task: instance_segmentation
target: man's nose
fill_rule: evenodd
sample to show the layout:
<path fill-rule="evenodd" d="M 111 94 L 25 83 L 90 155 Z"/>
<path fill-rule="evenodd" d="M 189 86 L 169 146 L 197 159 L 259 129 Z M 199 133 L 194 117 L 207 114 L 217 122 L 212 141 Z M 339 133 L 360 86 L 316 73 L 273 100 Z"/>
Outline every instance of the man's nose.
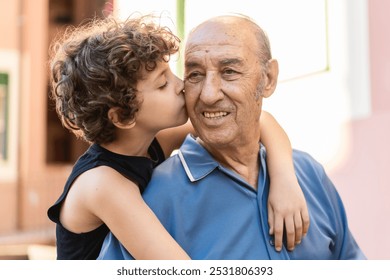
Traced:
<path fill-rule="evenodd" d="M 200 99 L 206 104 L 213 104 L 222 99 L 224 95 L 221 89 L 221 82 L 217 74 L 213 72 L 207 74 L 205 79 L 203 83 L 202 90 L 200 95 Z"/>

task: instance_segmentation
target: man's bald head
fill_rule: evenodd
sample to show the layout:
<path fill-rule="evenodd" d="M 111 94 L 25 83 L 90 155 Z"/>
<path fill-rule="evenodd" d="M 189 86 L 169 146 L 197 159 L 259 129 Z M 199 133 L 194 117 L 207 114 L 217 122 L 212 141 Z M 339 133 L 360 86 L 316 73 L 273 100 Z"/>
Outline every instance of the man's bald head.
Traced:
<path fill-rule="evenodd" d="M 269 40 L 263 29 L 250 18 L 243 15 L 224 15 L 211 18 L 200 24 L 192 30 L 187 38 L 186 48 L 186 52 L 200 43 L 204 44 L 208 42 L 212 44 L 218 43 L 223 44 L 225 39 L 228 37 L 232 38 L 238 44 L 246 44 L 252 40 L 257 41 L 252 45 L 258 46 L 254 51 L 258 53 L 261 63 L 265 66 L 268 61 L 272 58 Z"/>

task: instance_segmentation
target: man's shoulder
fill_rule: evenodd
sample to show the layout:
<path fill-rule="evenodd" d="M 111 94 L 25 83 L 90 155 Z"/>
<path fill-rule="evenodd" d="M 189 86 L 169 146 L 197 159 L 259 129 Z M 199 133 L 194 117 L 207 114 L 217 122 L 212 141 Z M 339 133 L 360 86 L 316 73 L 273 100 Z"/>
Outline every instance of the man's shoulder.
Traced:
<path fill-rule="evenodd" d="M 299 173 L 303 174 L 317 176 L 321 177 L 324 176 L 325 172 L 323 165 L 315 159 L 312 155 L 307 152 L 300 150 L 294 149 L 293 152 L 293 156 L 294 166 L 298 175 Z"/>
<path fill-rule="evenodd" d="M 178 170 L 181 165 L 182 165 L 179 157 L 177 153 L 173 155 L 172 155 L 163 162 L 156 167 L 153 172 L 152 178 L 153 180 L 153 177 L 158 177 L 177 176 Z"/>
<path fill-rule="evenodd" d="M 168 201 L 175 200 L 181 193 L 185 188 L 182 188 L 188 184 L 188 179 L 184 171 L 178 155 L 173 155 L 167 159 L 162 163 L 154 169 L 151 179 L 146 188 L 143 194 L 144 199 L 149 205 L 154 204 L 152 205 L 159 204 L 161 200 Z"/>
<path fill-rule="evenodd" d="M 322 165 L 309 153 L 305 151 L 296 149 L 293 149 L 293 161 L 302 164 L 306 164 L 313 165 L 317 167 L 321 167 Z"/>

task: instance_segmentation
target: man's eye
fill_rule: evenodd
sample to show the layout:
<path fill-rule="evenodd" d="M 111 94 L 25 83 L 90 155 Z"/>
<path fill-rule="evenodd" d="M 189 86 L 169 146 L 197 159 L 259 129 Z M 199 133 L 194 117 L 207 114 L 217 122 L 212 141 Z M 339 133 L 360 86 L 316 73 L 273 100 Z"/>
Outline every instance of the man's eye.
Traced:
<path fill-rule="evenodd" d="M 240 77 L 239 76 L 240 73 L 232 69 L 228 68 L 222 71 L 222 75 L 225 80 L 231 81 L 236 80 L 236 79 Z"/>
<path fill-rule="evenodd" d="M 230 69 L 225 69 L 223 72 L 224 74 L 231 75 L 239 73 L 235 71 L 236 70 Z"/>
<path fill-rule="evenodd" d="M 201 81 L 203 77 L 203 75 L 199 72 L 193 72 L 187 75 L 185 80 L 190 82 L 192 83 L 196 83 Z"/>

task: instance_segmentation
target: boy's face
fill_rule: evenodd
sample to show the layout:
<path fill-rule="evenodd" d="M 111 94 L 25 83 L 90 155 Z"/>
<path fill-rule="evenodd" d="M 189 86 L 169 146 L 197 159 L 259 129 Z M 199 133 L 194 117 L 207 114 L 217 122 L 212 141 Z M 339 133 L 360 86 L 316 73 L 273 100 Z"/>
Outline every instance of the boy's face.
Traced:
<path fill-rule="evenodd" d="M 137 97 L 141 102 L 140 108 L 136 116 L 136 125 L 157 134 L 159 130 L 184 124 L 188 119 L 183 92 L 182 93 L 184 86 L 183 81 L 173 74 L 167 62 L 159 62 L 154 70 L 150 72 L 145 71 L 144 78 L 138 82 L 137 87 L 138 92 Z"/>

